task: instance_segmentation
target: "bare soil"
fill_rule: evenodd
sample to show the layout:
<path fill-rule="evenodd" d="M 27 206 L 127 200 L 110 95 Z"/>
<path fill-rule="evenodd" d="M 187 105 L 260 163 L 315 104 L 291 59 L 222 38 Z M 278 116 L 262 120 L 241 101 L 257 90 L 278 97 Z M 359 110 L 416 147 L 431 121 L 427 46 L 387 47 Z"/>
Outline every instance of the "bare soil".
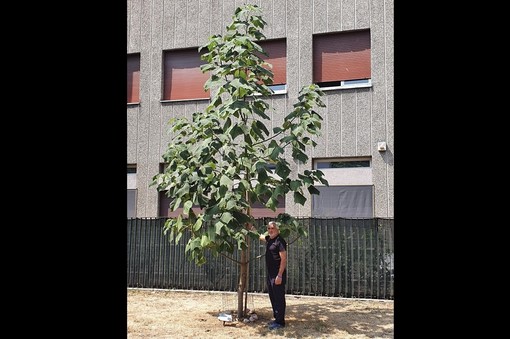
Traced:
<path fill-rule="evenodd" d="M 356 299 L 329 297 L 318 297 L 286 295 L 286 328 L 269 331 L 266 324 L 272 320 L 272 312 L 268 294 L 248 293 L 247 306 L 252 313 L 256 313 L 258 319 L 251 322 L 235 319 L 237 312 L 237 294 L 230 292 L 219 292 L 141 289 L 128 289 L 127 338 L 255 338 L 259 337 L 270 338 L 345 338 L 353 339 L 370 338 L 394 338 L 394 302 L 390 300 Z M 219 313 L 229 313 L 235 315 L 232 322 L 218 320 Z"/>

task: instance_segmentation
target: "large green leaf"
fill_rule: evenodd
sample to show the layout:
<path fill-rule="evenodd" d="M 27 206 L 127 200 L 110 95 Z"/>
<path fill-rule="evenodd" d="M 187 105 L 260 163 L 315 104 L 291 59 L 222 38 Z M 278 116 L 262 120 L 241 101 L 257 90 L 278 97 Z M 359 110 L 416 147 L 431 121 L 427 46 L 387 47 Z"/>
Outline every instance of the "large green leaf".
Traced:
<path fill-rule="evenodd" d="M 306 202 L 306 198 L 300 193 L 298 192 L 294 192 L 294 201 L 302 205 Z"/>

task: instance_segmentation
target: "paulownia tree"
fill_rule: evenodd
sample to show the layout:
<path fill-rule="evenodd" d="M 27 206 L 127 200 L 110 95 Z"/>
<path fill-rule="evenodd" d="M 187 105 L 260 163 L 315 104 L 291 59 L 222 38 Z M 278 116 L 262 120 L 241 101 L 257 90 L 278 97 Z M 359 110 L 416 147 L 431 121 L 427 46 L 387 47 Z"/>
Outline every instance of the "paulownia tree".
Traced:
<path fill-rule="evenodd" d="M 186 231 L 191 235 L 185 250 L 189 258 L 199 265 L 204 264 L 206 250 L 215 255 L 223 255 L 240 265 L 237 318 L 241 319 L 246 314 L 246 306 L 243 302 L 243 294 L 247 289 L 250 238 L 258 241 L 259 232 L 253 227 L 254 220 L 250 208 L 257 201 L 275 212 L 279 198 L 291 192 L 295 203 L 305 204 L 304 188 L 311 194 L 320 194 L 313 184 L 317 182 L 328 185 L 320 170 L 306 170 L 302 173 L 291 173 L 290 166 L 285 156 L 285 150 L 290 149 L 292 161 L 307 163 L 306 146 L 316 146 L 313 136 L 319 136 L 322 118 L 313 108 L 325 106 L 320 98 L 323 94 L 316 85 L 302 87 L 292 111 L 284 118 L 282 126 L 274 128 L 271 134 L 263 121 L 271 119 L 266 112 L 271 109 L 264 99 L 273 93 L 269 86 L 273 83 L 272 67 L 259 57 L 267 54 L 257 42 L 266 39 L 262 31 L 266 23 L 262 18 L 260 8 L 255 5 L 243 5 L 235 10 L 235 15 L 224 36 L 214 35 L 198 50 L 208 49 L 201 57 L 205 62 L 200 69 L 204 72 L 210 72 L 210 78 L 203 86 L 212 93 L 210 103 L 203 112 L 194 112 L 191 122 L 185 118 L 172 119 L 170 123 L 173 137 L 163 157 L 167 166 L 163 172 L 154 176 L 152 185 L 157 185 L 158 190 L 163 190 L 171 200 L 170 209 L 174 211 L 182 207 L 182 212 L 177 218 L 170 218 L 165 222 L 164 233 L 169 235 L 170 241 L 178 242 Z M 277 218 L 283 236 L 293 235 L 300 236 L 306 234 L 303 226 L 289 214 L 280 214 Z M 235 260 L 234 251 L 240 251 L 240 260 Z M 195 211 L 192 207 L 200 207 L 200 212 Z"/>

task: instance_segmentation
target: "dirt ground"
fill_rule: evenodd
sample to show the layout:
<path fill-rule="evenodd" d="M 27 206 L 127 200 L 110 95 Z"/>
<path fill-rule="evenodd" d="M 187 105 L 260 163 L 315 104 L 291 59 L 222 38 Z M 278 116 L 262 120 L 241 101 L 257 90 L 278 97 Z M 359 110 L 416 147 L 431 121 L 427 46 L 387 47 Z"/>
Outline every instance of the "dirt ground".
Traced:
<path fill-rule="evenodd" d="M 394 302 L 390 300 L 376 300 L 286 295 L 286 328 L 270 331 L 266 325 L 273 318 L 268 294 L 248 294 L 247 306 L 250 311 L 256 313 L 258 319 L 247 323 L 240 321 L 224 322 L 218 319 L 220 313 L 230 313 L 236 315 L 237 305 L 237 294 L 229 292 L 218 292 L 140 289 L 128 289 L 127 337 L 132 339 L 139 338 L 253 338 L 261 337 L 268 338 L 344 338 L 352 339 L 371 338 L 394 338 Z"/>

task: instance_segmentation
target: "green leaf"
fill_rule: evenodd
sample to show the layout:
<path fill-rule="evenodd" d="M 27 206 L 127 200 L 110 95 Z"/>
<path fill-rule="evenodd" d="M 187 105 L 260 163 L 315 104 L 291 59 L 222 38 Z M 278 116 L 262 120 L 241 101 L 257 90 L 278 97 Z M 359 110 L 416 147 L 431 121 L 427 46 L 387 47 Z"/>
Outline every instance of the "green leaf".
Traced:
<path fill-rule="evenodd" d="M 193 227 L 193 231 L 198 232 L 201 228 L 203 221 L 202 219 L 198 219 L 194 224 Z"/>
<path fill-rule="evenodd" d="M 281 146 L 276 146 L 271 152 L 270 158 L 275 161 L 278 159 L 279 155 L 279 154 L 283 154 L 284 152 L 283 148 L 279 147 Z"/>
<path fill-rule="evenodd" d="M 211 242 L 208 236 L 204 234 L 203 236 L 202 234 L 200 245 L 202 247 L 207 247 L 210 243 Z"/>
<path fill-rule="evenodd" d="M 192 208 L 193 204 L 191 200 L 187 200 L 184 204 L 183 210 L 184 214 L 189 215 L 189 210 Z"/>
<path fill-rule="evenodd" d="M 223 213 L 220 219 L 224 224 L 228 224 L 233 218 L 233 217 L 230 212 L 227 212 Z"/>
<path fill-rule="evenodd" d="M 302 205 L 306 202 L 306 198 L 300 193 L 298 192 L 294 192 L 294 202 Z"/>
<path fill-rule="evenodd" d="M 313 194 L 320 195 L 320 191 L 316 188 L 313 186 L 308 186 L 308 188 L 307 188 L 310 194 Z"/>
<path fill-rule="evenodd" d="M 302 185 L 301 181 L 299 180 L 292 180 L 289 185 L 291 190 L 293 191 L 297 191 Z"/>
<path fill-rule="evenodd" d="M 260 183 L 263 184 L 267 181 L 268 177 L 268 176 L 267 172 L 265 168 L 260 168 L 257 174 L 258 174 L 257 178 Z"/>
<path fill-rule="evenodd" d="M 233 183 L 231 179 L 225 175 L 222 175 L 220 179 L 220 185 L 224 186 L 231 187 Z"/>
<path fill-rule="evenodd" d="M 222 229 L 226 226 L 221 222 L 219 221 L 215 223 L 215 232 L 217 235 L 221 235 Z"/>

